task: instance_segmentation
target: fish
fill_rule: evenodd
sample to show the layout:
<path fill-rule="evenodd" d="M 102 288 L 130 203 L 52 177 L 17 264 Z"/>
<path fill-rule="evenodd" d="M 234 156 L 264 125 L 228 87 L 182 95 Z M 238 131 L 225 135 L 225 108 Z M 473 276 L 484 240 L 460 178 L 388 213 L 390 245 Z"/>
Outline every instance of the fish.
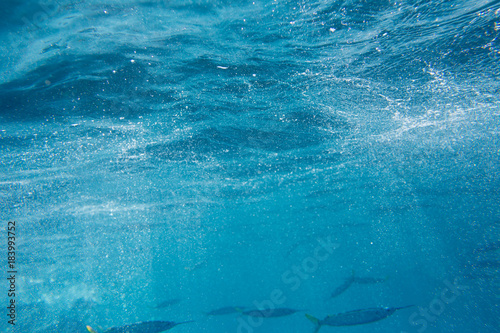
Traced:
<path fill-rule="evenodd" d="M 244 315 L 245 315 L 253 317 L 263 317 L 267 318 L 274 317 L 279 317 L 286 316 L 305 310 L 299 310 L 287 308 L 274 308 L 276 309 L 259 310 L 239 311 Z"/>
<path fill-rule="evenodd" d="M 496 280 L 500 277 L 499 276 L 495 274 L 479 273 L 467 273 L 469 274 L 465 274 L 462 276 L 466 279 L 475 280 Z"/>
<path fill-rule="evenodd" d="M 236 313 L 241 312 L 243 312 L 241 311 L 247 307 L 228 306 L 227 307 L 223 307 L 218 309 L 213 310 L 209 312 L 205 313 L 205 315 L 213 316 L 220 315 L 224 315 Z"/>
<path fill-rule="evenodd" d="M 305 315 L 312 323 L 316 325 L 314 333 L 318 332 L 322 326 L 351 326 L 365 324 L 375 322 L 383 319 L 391 315 L 396 311 L 402 309 L 414 306 L 413 304 L 409 306 L 399 307 L 395 308 L 391 307 L 385 307 L 364 309 L 351 311 L 328 316 L 322 320 L 314 317 L 308 314 Z"/>
<path fill-rule="evenodd" d="M 339 286 L 333 291 L 330 298 L 333 298 L 338 296 L 346 291 L 355 281 L 355 273 L 353 269 L 351 276 L 348 278 Z"/>
<path fill-rule="evenodd" d="M 477 248 L 472 251 L 475 253 L 479 253 L 492 252 L 500 249 L 500 241 L 496 242 L 489 243 L 481 247 Z"/>
<path fill-rule="evenodd" d="M 114 327 L 107 330 L 103 333 L 158 333 L 163 332 L 181 324 L 191 323 L 192 321 L 179 322 L 179 323 L 167 321 L 149 321 L 147 322 L 143 322 L 122 326 L 118 327 Z M 91 333 L 98 333 L 89 326 L 87 326 L 87 330 Z"/>
<path fill-rule="evenodd" d="M 179 299 L 175 298 L 177 299 L 172 299 L 166 300 L 157 304 L 151 308 L 157 309 L 161 309 L 169 307 L 177 304 L 181 302 L 182 300 L 183 299 Z"/>
<path fill-rule="evenodd" d="M 494 260 L 483 260 L 481 261 L 477 261 L 477 262 L 472 264 L 473 267 L 476 268 L 500 268 L 500 261 Z"/>

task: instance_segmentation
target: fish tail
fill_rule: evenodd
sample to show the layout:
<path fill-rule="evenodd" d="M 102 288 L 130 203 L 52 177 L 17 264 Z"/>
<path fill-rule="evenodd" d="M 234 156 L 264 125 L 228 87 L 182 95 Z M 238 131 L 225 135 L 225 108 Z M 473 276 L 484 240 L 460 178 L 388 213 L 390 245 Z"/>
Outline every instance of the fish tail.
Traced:
<path fill-rule="evenodd" d="M 310 320 L 314 325 L 316 325 L 315 329 L 313 333 L 317 333 L 321 327 L 321 325 L 319 319 L 312 316 L 313 315 L 305 314 L 306 318 Z"/>
<path fill-rule="evenodd" d="M 89 332 L 90 333 L 98 333 L 88 325 L 86 327 Z"/>

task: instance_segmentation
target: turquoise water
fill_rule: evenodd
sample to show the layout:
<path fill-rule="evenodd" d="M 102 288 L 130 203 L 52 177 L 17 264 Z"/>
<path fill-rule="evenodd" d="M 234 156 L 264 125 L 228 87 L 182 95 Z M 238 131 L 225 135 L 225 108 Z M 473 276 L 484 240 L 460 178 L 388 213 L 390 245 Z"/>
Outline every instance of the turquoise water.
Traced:
<path fill-rule="evenodd" d="M 7 323 L 7 267 L 3 268 L 1 332 L 87 332 L 85 324 L 102 333 L 106 328 L 153 320 L 195 321 L 172 328 L 172 332 L 313 332 L 314 326 L 303 314 L 319 317 L 360 309 L 414 305 L 377 322 L 358 326 L 320 328 L 322 332 L 499 332 L 500 111 L 500 1 L 448 1 L 112 1 L 7 1 L 0 3 L 0 204 L 4 235 L 8 220 L 17 222 L 16 326 Z M 209 317 L 203 313 L 226 306 L 291 308 L 302 311 L 284 317 L 257 319 L 237 313 Z"/>

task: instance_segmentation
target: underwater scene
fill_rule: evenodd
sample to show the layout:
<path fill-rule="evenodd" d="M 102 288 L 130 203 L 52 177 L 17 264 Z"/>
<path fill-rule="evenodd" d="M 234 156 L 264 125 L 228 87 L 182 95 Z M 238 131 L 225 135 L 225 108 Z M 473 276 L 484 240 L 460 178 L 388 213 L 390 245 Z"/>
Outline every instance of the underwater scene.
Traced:
<path fill-rule="evenodd" d="M 0 4 L 0 189 L 1 239 L 0 333 L 222 333 L 335 333 L 500 332 L 500 0 L 125 0 L 2 0 Z"/>

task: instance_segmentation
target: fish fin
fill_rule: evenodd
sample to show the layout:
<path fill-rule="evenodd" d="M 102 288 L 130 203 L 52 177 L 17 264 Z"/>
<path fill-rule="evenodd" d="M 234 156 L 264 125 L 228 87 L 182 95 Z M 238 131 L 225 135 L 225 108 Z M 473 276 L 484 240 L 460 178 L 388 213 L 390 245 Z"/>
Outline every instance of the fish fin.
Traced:
<path fill-rule="evenodd" d="M 243 309 L 239 307 L 236 307 L 234 308 L 237 312 L 242 313 L 245 311 Z"/>
<path fill-rule="evenodd" d="M 321 325 L 319 319 L 312 316 L 313 315 L 305 314 L 306 318 L 310 320 L 314 325 L 316 325 L 315 331 L 312 333 L 317 333 L 321 327 Z"/>
<path fill-rule="evenodd" d="M 90 333 L 98 333 L 96 331 L 92 329 L 88 324 L 86 327 L 89 332 Z"/>
<path fill-rule="evenodd" d="M 313 315 L 305 314 L 306 318 L 310 320 L 313 324 L 318 325 L 319 325 L 319 319 L 312 316 Z"/>
<path fill-rule="evenodd" d="M 353 268 L 351 272 L 351 277 L 354 278 L 355 278 L 355 271 Z"/>

